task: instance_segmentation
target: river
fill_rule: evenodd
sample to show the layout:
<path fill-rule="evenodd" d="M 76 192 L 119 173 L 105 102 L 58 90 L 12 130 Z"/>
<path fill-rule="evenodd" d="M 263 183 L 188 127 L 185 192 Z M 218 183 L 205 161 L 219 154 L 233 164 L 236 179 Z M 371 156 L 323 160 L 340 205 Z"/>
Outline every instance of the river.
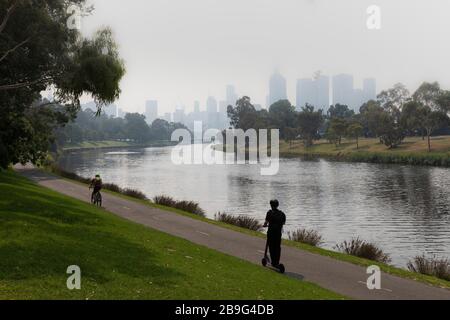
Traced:
<path fill-rule="evenodd" d="M 258 165 L 174 165 L 171 160 L 171 147 L 160 148 L 80 151 L 65 154 L 59 161 L 60 167 L 83 176 L 93 176 L 99 172 L 104 181 L 140 190 L 150 197 L 165 194 L 181 200 L 193 200 L 199 203 L 212 219 L 217 212 L 248 215 L 263 221 L 268 208 L 269 199 L 278 198 L 282 209 L 288 216 L 286 231 L 302 227 L 316 229 L 323 235 L 325 241 L 323 247 L 331 249 L 339 242 L 358 236 L 363 239 L 377 243 L 384 251 L 390 254 L 394 265 L 404 267 L 411 258 L 424 253 L 441 257 L 450 257 L 450 169 L 393 165 L 335 162 L 323 160 L 305 161 L 298 159 L 281 159 L 279 173 L 274 176 L 262 176 Z"/>

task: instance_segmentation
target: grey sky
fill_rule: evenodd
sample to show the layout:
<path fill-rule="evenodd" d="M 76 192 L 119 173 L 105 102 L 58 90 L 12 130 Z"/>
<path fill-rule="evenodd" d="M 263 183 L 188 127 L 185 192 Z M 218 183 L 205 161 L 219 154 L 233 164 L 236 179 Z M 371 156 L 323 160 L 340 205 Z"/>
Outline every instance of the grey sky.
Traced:
<path fill-rule="evenodd" d="M 127 74 L 122 83 L 122 95 L 117 105 L 128 111 L 143 111 L 145 99 L 157 99 L 160 103 L 160 113 L 173 111 L 176 105 L 185 105 L 188 111 L 192 109 L 193 101 L 198 99 L 204 107 L 208 95 L 214 95 L 219 101 L 225 97 L 225 84 L 235 84 L 239 95 L 249 95 L 255 103 L 265 104 L 270 74 L 277 68 L 287 78 L 289 99 L 295 104 L 295 79 L 312 76 L 315 71 L 320 70 L 325 74 L 354 73 L 356 87 L 361 86 L 362 78 L 370 76 L 377 78 L 379 90 L 398 82 L 403 82 L 412 90 L 423 81 L 438 80 L 445 88 L 450 88 L 450 18 L 450 1 L 446 0 L 127 0 L 89 0 L 96 8 L 93 15 L 82 20 L 83 33 L 90 34 L 101 25 L 110 25 L 114 31 L 127 67 Z M 381 7 L 381 30 L 368 30 L 366 26 L 367 15 L 366 10 L 372 3 Z"/>

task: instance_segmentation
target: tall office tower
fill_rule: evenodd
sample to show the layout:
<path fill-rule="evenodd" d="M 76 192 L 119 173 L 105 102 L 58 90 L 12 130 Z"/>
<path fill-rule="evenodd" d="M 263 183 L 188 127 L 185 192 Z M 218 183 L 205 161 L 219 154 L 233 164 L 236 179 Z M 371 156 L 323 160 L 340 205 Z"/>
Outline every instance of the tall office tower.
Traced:
<path fill-rule="evenodd" d="M 366 102 L 370 100 L 376 100 L 377 96 L 376 81 L 376 79 L 372 78 L 368 78 L 363 80 L 363 85 L 364 99 L 365 101 L 363 102 Z"/>
<path fill-rule="evenodd" d="M 328 110 L 330 106 L 330 78 L 327 76 L 319 76 L 315 79 L 316 89 L 316 93 L 317 97 L 316 104 L 317 109 L 321 109 L 326 113 Z"/>
<path fill-rule="evenodd" d="M 315 84 L 312 79 L 299 79 L 298 81 L 297 79 L 296 98 L 297 110 L 299 110 L 304 107 L 307 104 L 315 105 L 316 103 L 316 95 Z"/>
<path fill-rule="evenodd" d="M 238 96 L 236 92 L 235 87 L 232 85 L 227 85 L 226 88 L 226 102 L 227 106 L 230 105 L 235 106 L 236 103 L 238 99 Z"/>
<path fill-rule="evenodd" d="M 194 101 L 194 113 L 196 114 L 200 113 L 200 102 L 198 101 Z"/>
<path fill-rule="evenodd" d="M 304 107 L 308 104 L 313 106 L 317 109 L 321 109 L 326 112 L 328 110 L 330 101 L 329 96 L 329 77 L 325 76 L 319 76 L 314 79 L 299 79 L 297 82 L 297 111 Z"/>
<path fill-rule="evenodd" d="M 364 103 L 368 101 L 368 100 L 365 99 L 365 94 L 363 90 L 361 89 L 355 89 L 353 93 L 353 98 L 352 109 L 357 113 L 359 112 L 361 107 Z"/>
<path fill-rule="evenodd" d="M 274 103 L 279 101 L 280 100 L 288 99 L 287 98 L 287 85 L 286 80 L 279 72 L 275 72 L 271 77 L 270 79 L 269 88 L 269 107 Z"/>
<path fill-rule="evenodd" d="M 117 117 L 117 111 L 118 109 L 116 105 L 115 104 L 111 104 L 103 108 L 104 113 L 109 117 Z"/>
<path fill-rule="evenodd" d="M 219 126 L 219 120 L 218 105 L 217 100 L 213 97 L 208 97 L 207 102 L 207 124 L 208 128 L 218 128 Z"/>
<path fill-rule="evenodd" d="M 340 74 L 333 77 L 333 104 L 342 104 L 346 105 L 351 109 L 355 109 L 354 100 L 354 81 L 352 75 L 344 74 Z"/>
<path fill-rule="evenodd" d="M 210 113 L 214 113 L 218 111 L 218 107 L 217 100 L 215 98 L 210 96 L 207 100 L 207 112 Z"/>
<path fill-rule="evenodd" d="M 220 101 L 219 104 L 219 113 L 223 114 L 227 114 L 227 110 L 229 103 L 228 105 L 227 101 Z"/>
<path fill-rule="evenodd" d="M 158 102 L 155 100 L 148 100 L 146 103 L 145 112 L 146 121 L 150 126 L 158 117 Z"/>

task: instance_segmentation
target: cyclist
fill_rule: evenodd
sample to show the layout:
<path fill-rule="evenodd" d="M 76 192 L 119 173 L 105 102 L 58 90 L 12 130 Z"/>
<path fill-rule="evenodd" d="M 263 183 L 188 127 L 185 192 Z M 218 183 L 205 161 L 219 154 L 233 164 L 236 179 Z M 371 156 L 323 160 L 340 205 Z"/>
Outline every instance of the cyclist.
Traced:
<path fill-rule="evenodd" d="M 94 196 L 98 193 L 99 193 L 102 188 L 102 180 L 99 174 L 97 174 L 94 179 L 92 179 L 89 189 L 93 188 L 93 191 L 91 197 L 91 202 L 94 202 Z"/>

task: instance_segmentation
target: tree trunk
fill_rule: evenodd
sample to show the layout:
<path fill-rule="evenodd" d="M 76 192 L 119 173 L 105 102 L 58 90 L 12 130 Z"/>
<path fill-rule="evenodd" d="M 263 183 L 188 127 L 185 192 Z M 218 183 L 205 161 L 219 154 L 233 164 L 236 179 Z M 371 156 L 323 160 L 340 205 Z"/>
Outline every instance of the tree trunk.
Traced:
<path fill-rule="evenodd" d="M 357 136 L 356 138 L 357 150 L 359 150 L 359 139 Z"/>
<path fill-rule="evenodd" d="M 428 152 L 431 152 L 431 138 L 429 132 L 427 136 L 428 142 Z"/>

